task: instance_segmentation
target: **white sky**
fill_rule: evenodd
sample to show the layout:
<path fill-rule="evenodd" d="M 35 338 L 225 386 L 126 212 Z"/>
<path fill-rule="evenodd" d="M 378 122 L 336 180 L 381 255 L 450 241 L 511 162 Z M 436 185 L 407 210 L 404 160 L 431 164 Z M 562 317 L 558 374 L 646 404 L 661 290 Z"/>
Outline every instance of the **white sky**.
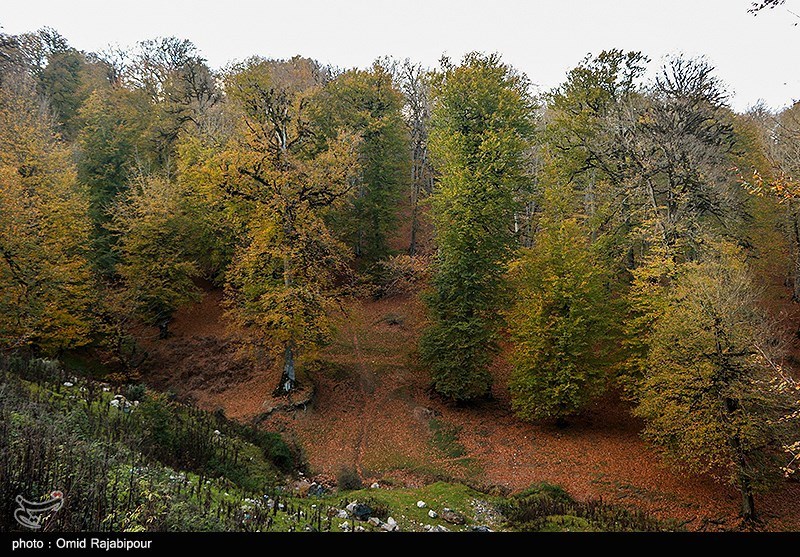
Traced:
<path fill-rule="evenodd" d="M 78 49 L 97 52 L 112 43 L 127 46 L 144 39 L 171 35 L 192 40 L 214 68 L 254 54 L 278 58 L 301 54 L 341 67 L 368 66 L 377 56 L 390 55 L 435 66 L 443 52 L 456 60 L 471 49 L 499 53 L 544 90 L 557 85 L 585 54 L 611 48 L 642 51 L 651 58 L 654 68 L 665 54 L 707 55 L 733 94 L 732 107 L 741 110 L 761 99 L 776 109 L 800 98 L 800 25 L 800 18 L 789 10 L 800 13 L 800 0 L 788 0 L 786 5 L 754 17 L 746 12 L 750 0 L 278 0 L 3 0 L 0 10 L 1 31 L 14 34 L 49 26 L 58 30 Z"/>

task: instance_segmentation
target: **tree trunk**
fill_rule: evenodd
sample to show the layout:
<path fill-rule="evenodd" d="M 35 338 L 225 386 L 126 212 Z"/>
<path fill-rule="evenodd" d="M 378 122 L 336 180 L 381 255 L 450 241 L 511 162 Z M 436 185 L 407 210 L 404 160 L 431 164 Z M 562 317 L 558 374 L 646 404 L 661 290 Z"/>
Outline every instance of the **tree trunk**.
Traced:
<path fill-rule="evenodd" d="M 740 481 L 742 500 L 741 514 L 743 519 L 748 521 L 756 519 L 756 517 L 753 494 L 749 479 L 743 476 Z"/>
<path fill-rule="evenodd" d="M 793 264 L 794 264 L 792 285 L 793 289 L 792 294 L 792 302 L 800 302 L 800 210 L 795 209 L 792 215 L 794 243 L 793 250 Z"/>
<path fill-rule="evenodd" d="M 285 347 L 283 372 L 280 381 L 280 383 L 277 390 L 278 394 L 286 394 L 292 391 L 297 384 L 295 371 L 294 352 L 294 345 L 293 341 L 288 341 Z"/>
<path fill-rule="evenodd" d="M 167 339 L 169 335 L 169 327 L 170 319 L 163 319 L 158 323 L 159 333 L 159 339 L 162 340 Z"/>

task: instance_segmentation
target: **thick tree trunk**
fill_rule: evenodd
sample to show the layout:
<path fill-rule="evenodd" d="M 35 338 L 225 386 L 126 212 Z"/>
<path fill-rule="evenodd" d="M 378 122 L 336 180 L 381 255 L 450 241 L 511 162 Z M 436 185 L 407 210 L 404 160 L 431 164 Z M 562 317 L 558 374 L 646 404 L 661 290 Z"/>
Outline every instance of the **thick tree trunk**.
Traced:
<path fill-rule="evenodd" d="M 286 394 L 292 391 L 295 387 L 297 382 L 296 380 L 294 354 L 294 343 L 290 340 L 286 345 L 284 353 L 284 362 L 283 371 L 277 391 L 280 394 Z"/>
<path fill-rule="evenodd" d="M 756 518 L 753 493 L 750 484 L 749 479 L 745 478 L 741 478 L 741 487 L 742 501 L 741 514 L 744 519 L 749 521 Z"/>

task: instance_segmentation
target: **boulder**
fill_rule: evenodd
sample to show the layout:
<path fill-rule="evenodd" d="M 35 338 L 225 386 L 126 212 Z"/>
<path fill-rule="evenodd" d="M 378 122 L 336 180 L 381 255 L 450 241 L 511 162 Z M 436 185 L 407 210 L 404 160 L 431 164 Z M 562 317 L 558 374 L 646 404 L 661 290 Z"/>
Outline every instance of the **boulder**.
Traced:
<path fill-rule="evenodd" d="M 420 500 L 421 501 L 417 501 L 416 506 L 419 508 L 424 508 L 426 507 L 426 503 L 424 501 Z"/>
<path fill-rule="evenodd" d="M 457 525 L 461 525 L 465 524 L 466 520 L 464 516 L 459 513 L 448 508 L 444 508 L 440 513 L 440 517 L 445 521 L 452 524 Z"/>
<path fill-rule="evenodd" d="M 361 503 L 355 505 L 351 512 L 351 513 L 356 519 L 361 521 L 365 521 L 370 517 L 374 510 L 368 505 Z"/>
<path fill-rule="evenodd" d="M 371 525 L 375 527 L 380 527 L 382 523 L 382 521 L 377 517 L 370 517 L 367 522 Z"/>
<path fill-rule="evenodd" d="M 347 511 L 345 510 L 339 510 L 337 514 L 337 517 L 341 519 L 345 519 L 349 518 L 349 515 Z"/>
<path fill-rule="evenodd" d="M 436 519 L 438 516 L 438 512 L 437 514 L 434 510 L 430 509 L 428 512 L 428 516 L 432 519 Z"/>

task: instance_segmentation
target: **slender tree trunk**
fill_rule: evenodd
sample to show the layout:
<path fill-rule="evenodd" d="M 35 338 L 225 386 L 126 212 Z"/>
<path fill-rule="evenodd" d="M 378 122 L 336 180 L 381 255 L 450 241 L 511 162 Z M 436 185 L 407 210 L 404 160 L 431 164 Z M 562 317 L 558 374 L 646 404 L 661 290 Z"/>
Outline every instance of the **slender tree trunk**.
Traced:
<path fill-rule="evenodd" d="M 279 394 L 286 394 L 292 391 L 295 387 L 297 383 L 296 378 L 294 356 L 295 358 L 295 344 L 293 338 L 289 338 L 284 349 L 284 362 L 283 371 L 276 393 Z M 293 285 L 293 280 L 290 261 L 288 255 L 284 255 L 283 260 L 283 264 L 284 284 L 287 289 Z"/>
<path fill-rule="evenodd" d="M 792 215 L 793 233 L 794 238 L 793 253 L 793 270 L 792 285 L 793 289 L 792 294 L 792 302 L 800 302 L 800 210 L 795 208 Z"/>

